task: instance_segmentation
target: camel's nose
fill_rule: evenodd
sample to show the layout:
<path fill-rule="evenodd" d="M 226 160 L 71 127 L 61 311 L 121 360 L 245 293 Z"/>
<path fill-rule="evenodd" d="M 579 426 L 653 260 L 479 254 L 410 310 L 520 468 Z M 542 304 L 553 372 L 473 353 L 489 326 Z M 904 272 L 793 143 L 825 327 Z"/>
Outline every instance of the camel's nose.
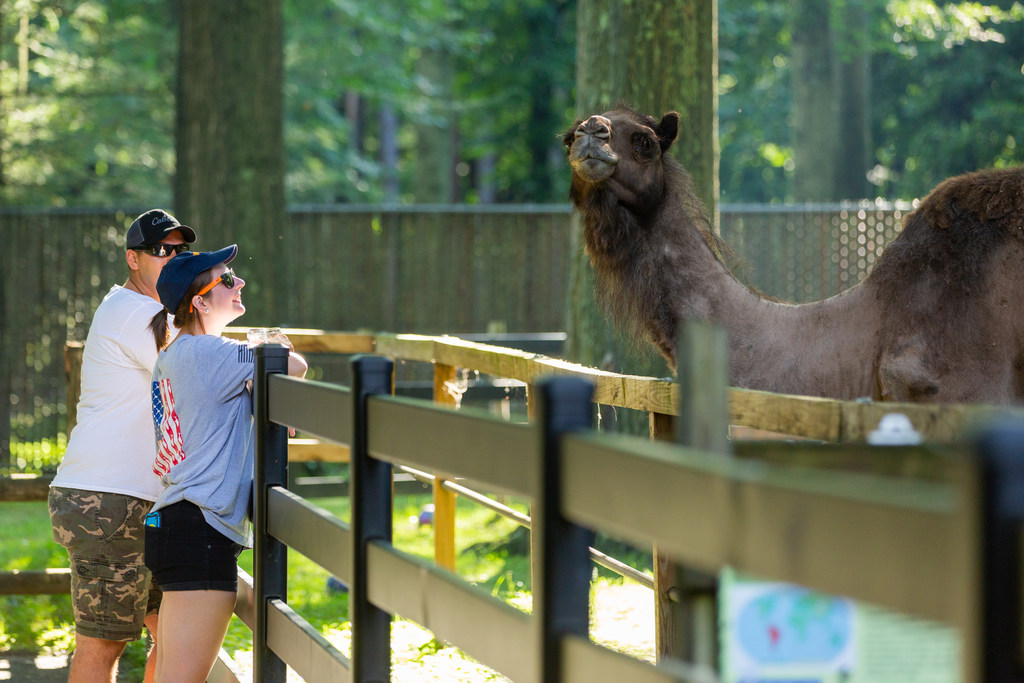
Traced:
<path fill-rule="evenodd" d="M 580 137 L 586 135 L 597 137 L 603 139 L 609 139 L 612 125 L 609 119 L 600 115 L 593 115 L 579 126 L 576 131 L 576 137 Z"/>

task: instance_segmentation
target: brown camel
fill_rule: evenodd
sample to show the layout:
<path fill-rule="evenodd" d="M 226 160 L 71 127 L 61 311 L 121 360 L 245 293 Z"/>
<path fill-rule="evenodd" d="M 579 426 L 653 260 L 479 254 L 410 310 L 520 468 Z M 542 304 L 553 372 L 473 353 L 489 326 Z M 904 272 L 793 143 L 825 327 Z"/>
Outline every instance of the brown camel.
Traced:
<path fill-rule="evenodd" d="M 679 115 L 669 111 L 660 121 L 624 107 L 575 122 L 564 137 L 572 172 L 570 198 L 583 219 L 585 248 L 595 273 L 598 295 L 618 323 L 649 340 L 675 365 L 675 334 L 680 319 L 705 319 L 724 326 L 729 333 L 730 385 L 770 391 L 847 399 L 862 397 L 902 401 L 1014 403 L 1024 400 L 1024 167 L 981 171 L 943 181 L 905 220 L 903 229 L 861 284 L 825 300 L 799 305 L 772 300 L 738 282 L 726 265 L 724 244 L 712 233 L 706 213 L 683 166 L 666 154 L 678 134 Z"/>

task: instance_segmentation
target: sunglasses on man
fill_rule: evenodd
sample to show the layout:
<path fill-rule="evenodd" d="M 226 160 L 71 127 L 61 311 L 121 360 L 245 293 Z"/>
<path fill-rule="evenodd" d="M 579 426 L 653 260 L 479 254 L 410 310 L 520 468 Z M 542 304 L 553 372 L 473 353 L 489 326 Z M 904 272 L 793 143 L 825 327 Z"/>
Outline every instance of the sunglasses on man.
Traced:
<path fill-rule="evenodd" d="M 132 250 L 141 251 L 158 258 L 164 258 L 191 250 L 191 245 L 187 243 L 178 244 L 156 243 L 157 244 L 143 245 L 132 249 Z"/>
<path fill-rule="evenodd" d="M 212 290 L 216 286 L 219 284 L 223 284 L 229 289 L 233 289 L 235 285 L 235 275 L 232 269 L 228 269 L 197 293 L 196 296 L 201 296 Z M 190 303 L 189 311 L 194 313 L 194 306 Z"/>

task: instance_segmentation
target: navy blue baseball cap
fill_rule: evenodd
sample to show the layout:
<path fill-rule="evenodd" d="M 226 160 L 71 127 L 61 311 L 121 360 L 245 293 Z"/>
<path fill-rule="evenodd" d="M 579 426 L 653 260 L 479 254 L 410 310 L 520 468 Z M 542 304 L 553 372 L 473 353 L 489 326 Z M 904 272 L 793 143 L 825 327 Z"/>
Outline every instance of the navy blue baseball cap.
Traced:
<path fill-rule="evenodd" d="M 159 276 L 156 288 L 161 302 L 170 312 L 175 312 L 185 296 L 189 288 L 199 274 L 219 264 L 229 262 L 237 255 L 237 245 L 234 244 L 213 252 L 183 252 L 170 259 L 163 267 Z"/>
<path fill-rule="evenodd" d="M 126 234 L 126 249 L 132 249 L 158 243 L 172 232 L 176 230 L 181 231 L 184 241 L 190 244 L 196 242 L 196 233 L 192 227 L 180 224 L 176 218 L 163 209 L 153 209 L 143 213 L 133 221 Z"/>

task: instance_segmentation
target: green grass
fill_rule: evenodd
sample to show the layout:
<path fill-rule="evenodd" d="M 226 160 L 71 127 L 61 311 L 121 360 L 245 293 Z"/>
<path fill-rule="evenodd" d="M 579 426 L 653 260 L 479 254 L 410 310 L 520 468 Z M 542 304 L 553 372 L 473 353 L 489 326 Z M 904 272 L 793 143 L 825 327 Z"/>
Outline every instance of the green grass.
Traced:
<path fill-rule="evenodd" d="M 73 641 L 69 631 L 71 625 L 70 598 L 66 596 L 0 596 L 0 650 L 30 650 L 53 651 L 66 650 Z M 53 541 L 46 502 L 6 502 L 0 503 L 4 521 L 0 528 L 0 570 L 35 570 L 53 567 L 66 567 L 68 562 L 65 550 Z"/>

